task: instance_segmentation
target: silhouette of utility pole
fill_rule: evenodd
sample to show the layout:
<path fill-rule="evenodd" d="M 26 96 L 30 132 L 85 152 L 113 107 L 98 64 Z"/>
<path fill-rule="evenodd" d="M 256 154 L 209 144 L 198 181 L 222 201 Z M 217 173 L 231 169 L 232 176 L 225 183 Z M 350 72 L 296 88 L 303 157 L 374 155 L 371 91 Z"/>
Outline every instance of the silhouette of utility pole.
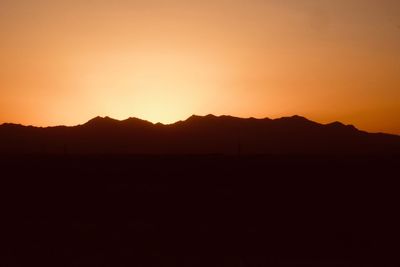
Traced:
<path fill-rule="evenodd" d="M 238 156 L 241 156 L 242 152 L 242 147 L 240 135 L 238 138 L 237 151 Z"/>
<path fill-rule="evenodd" d="M 237 139 L 237 155 L 240 157 L 242 154 L 242 145 L 241 130 L 240 123 L 238 129 L 237 134 L 238 132 Z"/>
<path fill-rule="evenodd" d="M 66 155 L 68 154 L 68 149 L 67 144 L 64 144 L 63 147 L 63 154 Z"/>
<path fill-rule="evenodd" d="M 45 154 L 47 154 L 47 149 L 46 144 L 41 144 L 39 149 L 40 153 L 44 155 Z"/>

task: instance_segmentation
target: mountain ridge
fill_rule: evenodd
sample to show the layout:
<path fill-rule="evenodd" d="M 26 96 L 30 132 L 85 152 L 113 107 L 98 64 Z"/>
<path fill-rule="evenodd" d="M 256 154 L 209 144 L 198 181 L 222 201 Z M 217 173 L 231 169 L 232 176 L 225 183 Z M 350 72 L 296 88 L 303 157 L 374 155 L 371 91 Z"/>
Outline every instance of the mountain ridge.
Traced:
<path fill-rule="evenodd" d="M 210 114 L 205 116 L 192 115 L 188 119 L 170 124 L 152 123 L 148 121 L 132 117 L 124 120 L 118 120 L 108 117 L 96 117 L 83 124 L 75 126 L 63 126 L 43 127 L 25 126 L 18 124 L 0 124 L 0 153 L 114 153 L 143 154 L 274 154 L 363 153 L 391 153 L 400 154 L 400 136 L 381 133 L 370 133 L 359 130 L 352 125 L 346 125 L 340 122 L 321 124 L 297 115 L 273 119 L 240 118 L 226 115 L 220 116 Z"/>
<path fill-rule="evenodd" d="M 351 125 L 347 125 L 337 121 L 330 123 L 324 124 L 318 123 L 308 119 L 305 117 L 297 115 L 280 117 L 281 118 L 271 119 L 267 117 L 263 118 L 252 118 L 254 117 L 244 118 L 227 115 L 222 115 L 218 116 L 211 114 L 206 115 L 202 116 L 193 114 L 185 120 L 180 120 L 173 123 L 169 123 L 165 124 L 160 122 L 155 123 L 142 119 L 134 117 L 129 117 L 128 119 L 120 120 L 114 119 L 110 117 L 106 116 L 104 117 L 98 116 L 94 118 L 83 124 L 83 126 L 93 121 L 94 122 L 104 123 L 105 122 L 123 123 L 128 122 L 137 122 L 146 123 L 154 125 L 158 125 L 167 126 L 174 125 L 178 123 L 194 121 L 199 120 L 221 120 L 225 119 L 247 121 L 264 121 L 262 122 L 268 121 L 268 122 L 272 121 L 276 121 L 295 120 L 300 122 L 304 122 L 321 125 L 348 126 L 352 127 L 358 130 L 355 126 Z M 66 126 L 69 127 L 75 127 L 81 125 L 76 125 L 74 126 Z"/>
<path fill-rule="evenodd" d="M 7 122 L 0 124 L 0 127 L 14 126 L 15 127 L 28 127 L 40 129 L 56 128 L 61 127 L 71 128 L 86 125 L 94 125 L 98 123 L 116 123 L 130 123 L 134 122 L 145 123 L 149 125 L 168 126 L 178 124 L 183 122 L 187 122 L 195 120 L 216 119 L 228 119 L 246 121 L 264 121 L 262 122 L 293 120 L 307 122 L 309 123 L 327 126 L 343 127 L 343 126 L 352 128 L 361 131 L 352 124 L 345 124 L 339 121 L 330 122 L 325 124 L 316 122 L 309 119 L 300 115 L 286 116 L 273 119 L 267 117 L 261 118 L 247 117 L 245 118 L 241 117 L 237 117 L 229 115 L 222 115 L 218 116 L 211 114 L 206 115 L 202 116 L 193 114 L 185 120 L 181 120 L 171 123 L 162 123 L 160 122 L 154 123 L 147 120 L 134 117 L 130 117 L 126 119 L 119 120 L 108 116 L 97 116 L 93 118 L 82 124 L 73 125 L 69 126 L 65 125 L 45 126 L 26 125 L 18 123 L 13 123 Z M 380 132 L 373 132 L 373 134 L 379 133 L 380 134 L 384 134 L 398 136 L 397 134 Z"/>

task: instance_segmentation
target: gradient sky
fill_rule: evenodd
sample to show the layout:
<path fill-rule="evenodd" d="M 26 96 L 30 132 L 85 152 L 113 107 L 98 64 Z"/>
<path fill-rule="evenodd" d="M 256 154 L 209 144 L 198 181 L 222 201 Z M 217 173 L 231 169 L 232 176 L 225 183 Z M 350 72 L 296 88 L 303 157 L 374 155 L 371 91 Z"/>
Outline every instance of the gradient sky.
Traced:
<path fill-rule="evenodd" d="M 400 1 L 394 0 L 168 0 L 0 0 L 0 122 L 11 122 L 43 126 L 64 124 L 69 125 L 80 124 L 98 115 L 122 119 L 133 116 L 156 122 L 168 123 L 187 118 L 193 114 L 227 114 L 244 117 L 278 117 L 298 114 L 320 122 L 342 121 L 369 131 L 381 131 L 400 134 Z"/>

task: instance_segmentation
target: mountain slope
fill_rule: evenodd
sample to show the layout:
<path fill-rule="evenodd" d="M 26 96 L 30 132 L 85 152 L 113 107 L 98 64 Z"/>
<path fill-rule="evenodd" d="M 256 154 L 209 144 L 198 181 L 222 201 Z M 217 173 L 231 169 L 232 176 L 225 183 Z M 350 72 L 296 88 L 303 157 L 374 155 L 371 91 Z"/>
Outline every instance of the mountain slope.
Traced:
<path fill-rule="evenodd" d="M 155 124 L 135 118 L 131 118 L 121 121 L 106 117 L 97 117 L 82 125 L 70 127 L 65 126 L 42 128 L 12 124 L 4 124 L 0 126 L 0 153 L 55 153 L 59 154 L 72 153 L 108 153 L 153 154 L 303 154 L 328 153 L 354 153 L 358 154 L 369 153 L 400 153 L 400 136 L 385 134 L 375 134 L 363 132 L 350 125 L 345 125 L 339 122 L 323 125 L 299 116 L 287 117 L 276 119 L 245 119 L 228 116 L 194 116 L 171 125 Z"/>

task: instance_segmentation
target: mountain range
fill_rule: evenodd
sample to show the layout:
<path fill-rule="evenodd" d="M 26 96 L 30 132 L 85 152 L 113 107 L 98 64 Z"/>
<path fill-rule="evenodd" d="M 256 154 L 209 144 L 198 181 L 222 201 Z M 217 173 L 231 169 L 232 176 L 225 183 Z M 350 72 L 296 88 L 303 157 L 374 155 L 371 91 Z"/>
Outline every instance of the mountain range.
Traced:
<path fill-rule="evenodd" d="M 70 127 L 64 126 L 48 127 L 44 128 L 7 123 L 0 125 L 0 154 L 156 154 L 229 154 L 233 155 L 276 154 L 366 154 L 383 153 L 400 154 L 400 136 L 380 133 L 369 133 L 359 130 L 351 125 L 345 125 L 339 122 L 324 124 L 317 123 L 300 116 L 285 117 L 277 119 L 270 119 L 240 118 L 229 116 L 216 116 L 212 115 L 202 116 L 193 115 L 186 120 L 167 125 L 159 123 L 155 124 L 135 117 L 120 121 L 107 117 L 96 117 L 84 124 Z"/>

